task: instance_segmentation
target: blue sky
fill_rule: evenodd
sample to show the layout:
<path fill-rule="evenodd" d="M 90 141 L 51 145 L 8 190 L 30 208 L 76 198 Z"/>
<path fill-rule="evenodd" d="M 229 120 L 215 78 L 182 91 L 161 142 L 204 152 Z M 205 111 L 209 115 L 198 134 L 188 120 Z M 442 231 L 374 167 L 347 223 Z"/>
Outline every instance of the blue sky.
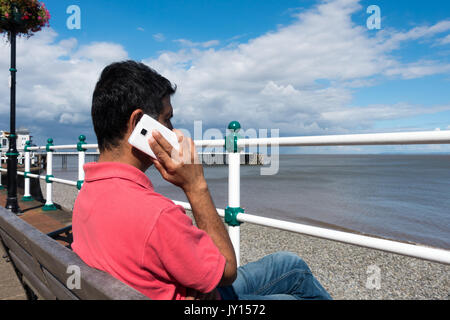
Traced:
<path fill-rule="evenodd" d="M 175 109 L 175 125 L 192 131 L 194 121 L 203 121 L 203 128 L 224 128 L 229 120 L 240 119 L 244 128 L 279 129 L 281 136 L 364 133 L 403 131 L 450 130 L 450 1 L 363 0 L 207 1 L 165 1 L 47 0 L 46 4 L 52 15 L 51 28 L 27 40 L 21 39 L 18 46 L 19 79 L 18 100 L 18 126 L 31 127 L 37 143 L 41 144 L 51 135 L 57 143 L 70 143 L 83 132 L 90 142 L 95 142 L 89 112 L 93 87 L 102 68 L 113 61 L 131 59 L 144 62 L 177 84 L 179 90 L 173 101 Z M 450 152 L 449 146 L 409 147 L 316 148 L 312 152 Z M 0 125 L 6 129 L 9 103 L 7 83 L 0 86 Z M 81 30 L 69 30 L 65 24 L 70 15 L 65 10 L 71 5 L 78 5 L 81 10 Z M 381 11 L 381 30 L 368 30 L 366 22 L 370 15 L 365 10 L 371 5 L 378 5 Z M 8 45 L 0 45 L 1 69 L 9 68 Z"/>
<path fill-rule="evenodd" d="M 196 42 L 206 41 L 210 39 L 218 39 L 225 41 L 238 36 L 241 41 L 255 37 L 270 31 L 279 24 L 287 23 L 292 20 L 290 13 L 300 5 L 311 5 L 315 1 L 276 1 L 272 0 L 258 1 L 144 1 L 140 0 L 122 1 L 109 1 L 105 0 L 87 1 L 47 1 L 48 6 L 52 12 L 64 12 L 69 4 L 76 4 L 82 9 L 83 19 L 83 28 L 75 33 L 81 44 L 99 40 L 118 42 L 124 45 L 133 59 L 142 59 L 157 55 L 160 50 L 177 49 L 177 44 L 171 41 L 178 39 L 189 39 Z M 64 37 L 74 37 L 74 32 L 66 28 L 67 15 L 61 14 L 54 17 L 51 25 Z M 156 41 L 151 37 L 155 34 L 163 34 L 167 41 Z"/>

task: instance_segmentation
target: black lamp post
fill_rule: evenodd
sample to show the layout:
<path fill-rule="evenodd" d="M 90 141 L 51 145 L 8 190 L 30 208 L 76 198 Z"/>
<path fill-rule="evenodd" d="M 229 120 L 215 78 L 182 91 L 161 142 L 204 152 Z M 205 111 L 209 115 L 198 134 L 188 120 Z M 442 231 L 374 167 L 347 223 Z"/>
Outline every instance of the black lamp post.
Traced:
<path fill-rule="evenodd" d="M 17 138 L 16 133 L 16 75 L 17 71 L 16 66 L 16 39 L 17 33 L 14 27 L 10 31 L 11 55 L 11 66 L 10 70 L 11 76 L 10 110 L 10 123 L 9 146 L 6 156 L 8 157 L 7 162 L 7 177 L 8 193 L 7 197 L 6 208 L 19 215 L 21 212 L 18 202 L 17 195 L 17 161 L 18 153 L 16 147 Z M 20 23 L 20 17 L 17 10 L 13 4 L 12 6 L 11 19 L 15 25 Z"/>

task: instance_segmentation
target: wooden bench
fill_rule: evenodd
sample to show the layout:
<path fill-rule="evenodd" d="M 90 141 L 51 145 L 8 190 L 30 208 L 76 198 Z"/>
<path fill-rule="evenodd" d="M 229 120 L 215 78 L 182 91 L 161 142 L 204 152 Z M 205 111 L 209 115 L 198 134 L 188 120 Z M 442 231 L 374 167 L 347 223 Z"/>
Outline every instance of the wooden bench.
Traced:
<path fill-rule="evenodd" d="M 46 235 L 30 225 L 6 209 L 0 206 L 0 241 L 4 248 L 6 256 L 12 264 L 17 275 L 24 289 L 28 299 L 35 300 L 39 298 L 55 300 L 149 300 L 141 293 L 106 273 L 89 267 L 69 248 L 72 241 L 71 234 L 71 226 Z M 69 245 L 65 246 L 56 240 L 64 241 Z"/>

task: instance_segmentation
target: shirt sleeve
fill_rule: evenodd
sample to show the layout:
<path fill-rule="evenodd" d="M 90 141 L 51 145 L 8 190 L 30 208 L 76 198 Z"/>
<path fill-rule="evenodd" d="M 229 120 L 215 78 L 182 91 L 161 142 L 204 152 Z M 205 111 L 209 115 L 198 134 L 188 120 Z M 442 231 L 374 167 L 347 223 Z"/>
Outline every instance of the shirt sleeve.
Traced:
<path fill-rule="evenodd" d="M 153 252 L 159 256 L 159 260 L 170 277 L 178 283 L 185 287 L 194 289 L 200 292 L 205 293 L 212 291 L 217 286 L 221 279 L 225 268 L 226 260 L 207 233 L 193 225 L 191 218 L 186 215 L 184 209 L 179 206 L 173 206 L 163 211 L 160 216 L 157 222 L 149 240 L 149 245 L 153 247 Z"/>

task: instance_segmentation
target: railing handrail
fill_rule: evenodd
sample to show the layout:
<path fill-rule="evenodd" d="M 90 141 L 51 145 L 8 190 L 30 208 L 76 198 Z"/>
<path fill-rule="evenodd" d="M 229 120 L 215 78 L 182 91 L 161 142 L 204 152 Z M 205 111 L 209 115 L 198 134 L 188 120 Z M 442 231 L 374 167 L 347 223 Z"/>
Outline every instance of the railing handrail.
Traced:
<path fill-rule="evenodd" d="M 340 135 L 304 136 L 280 137 L 272 138 L 243 138 L 238 140 L 238 147 L 245 147 L 263 145 L 276 145 L 284 147 L 303 146 L 333 146 L 376 145 L 402 145 L 415 144 L 419 145 L 424 144 L 450 144 L 450 130 L 444 130 L 440 131 L 397 132 L 389 133 L 352 134 Z M 217 139 L 215 140 L 195 140 L 194 142 L 197 147 L 225 147 L 225 139 Z M 78 145 L 56 145 L 48 147 L 51 150 L 76 149 Z M 46 146 L 35 146 L 26 148 L 31 151 L 46 150 Z M 83 149 L 98 149 L 98 144 L 84 144 Z M 3 147 L 1 151 L 7 151 Z M 21 152 L 25 149 L 17 149 Z"/>
<path fill-rule="evenodd" d="M 450 130 L 446 131 L 434 131 L 398 133 L 355 134 L 341 135 L 293 137 L 244 139 L 240 139 L 238 142 L 238 146 L 249 146 L 278 144 L 280 146 L 343 146 L 366 145 L 395 145 L 418 144 L 450 144 Z"/>
<path fill-rule="evenodd" d="M 76 144 L 74 145 L 58 145 L 50 146 L 49 149 L 52 150 L 60 150 L 77 149 L 78 146 Z M 29 151 L 38 151 L 43 150 L 41 151 L 46 151 L 47 147 L 48 146 L 31 146 L 26 149 Z M 84 146 L 83 144 L 83 149 L 98 149 L 98 144 L 85 144 Z M 23 148 L 17 148 L 17 151 L 21 151 L 23 152 L 26 150 Z M 8 150 L 7 148 L 1 148 L 0 151 L 4 152 Z"/>

